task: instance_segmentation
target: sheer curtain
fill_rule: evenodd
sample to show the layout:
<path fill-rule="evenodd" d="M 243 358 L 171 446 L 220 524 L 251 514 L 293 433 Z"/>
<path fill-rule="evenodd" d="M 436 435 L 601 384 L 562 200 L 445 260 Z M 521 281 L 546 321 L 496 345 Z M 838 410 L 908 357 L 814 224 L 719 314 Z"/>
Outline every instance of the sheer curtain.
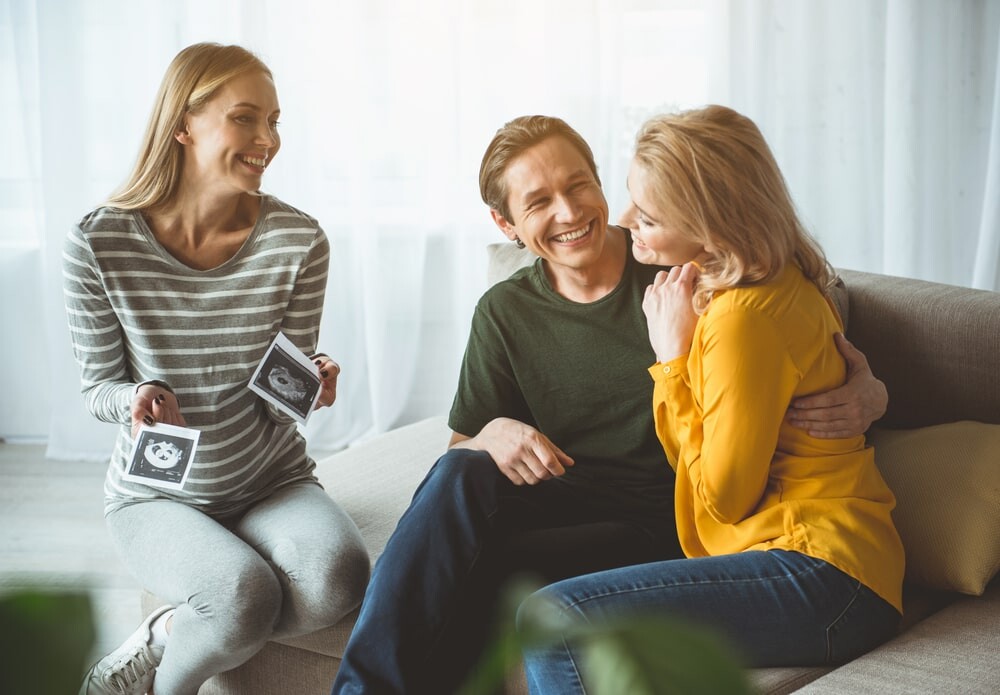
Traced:
<path fill-rule="evenodd" d="M 727 34 L 717 97 L 755 119 L 770 142 L 802 214 L 835 265 L 1000 291 L 1000 42 L 1000 3 L 989 0 L 937 0 L 839 1 L 749 0 L 729 3 L 721 23 Z"/>
<path fill-rule="evenodd" d="M 417 4 L 390 0 L 195 0 L 67 2 L 0 0 L 0 139 L 7 159 L 0 166 L 0 292 L 4 324 L 0 347 L 0 436 L 47 439 L 50 455 L 107 457 L 112 431 L 84 413 L 62 311 L 60 253 L 66 230 L 119 184 L 132 164 L 159 79 L 172 56 L 185 45 L 204 40 L 240 43 L 256 51 L 273 69 L 282 106 L 283 148 L 265 178 L 264 188 L 320 219 L 334 249 L 320 346 L 343 365 L 337 404 L 314 415 L 305 431 L 316 452 L 334 449 L 391 427 L 448 410 L 475 300 L 485 288 L 485 244 L 502 240 L 478 197 L 477 178 L 481 153 L 497 127 L 518 114 L 545 113 L 562 116 L 581 131 L 595 149 L 613 217 L 625 204 L 624 178 L 634 130 L 651 113 L 710 102 L 729 103 L 757 120 L 774 148 L 804 217 L 837 265 L 998 289 L 1000 125 L 997 2 L 820 1 L 808 3 L 669 0 L 427 0 Z"/>
<path fill-rule="evenodd" d="M 3 380 L 18 387 L 21 404 L 10 403 L 0 433 L 48 439 L 49 455 L 107 457 L 112 428 L 95 422 L 82 408 L 77 371 L 69 350 L 61 297 L 60 250 L 68 228 L 116 187 L 131 167 L 158 82 L 170 59 L 185 45 L 204 40 L 241 43 L 257 52 L 273 69 L 282 106 L 283 148 L 265 178 L 264 188 L 320 219 L 334 248 L 320 346 L 343 365 L 336 406 L 314 414 L 306 430 L 312 447 L 325 451 L 449 407 L 475 300 L 485 288 L 486 244 L 502 239 L 478 197 L 477 175 L 481 153 L 497 128 L 512 117 L 530 112 L 559 114 L 575 125 L 601 154 L 601 170 L 622 172 L 621 153 L 606 145 L 626 146 L 618 87 L 623 59 L 633 54 L 622 39 L 622 27 L 649 10 L 649 3 L 605 0 L 492 0 L 470 3 L 459 0 L 325 2 L 202 0 L 138 3 L 116 0 L 87 3 L 0 0 L 0 43 L 12 126 L 11 141 L 24 142 L 24 164 L 9 177 L 21 187 L 16 191 L 4 181 L 3 214 L 26 216 L 3 251 L 3 267 L 32 267 L 5 284 L 4 317 L 25 318 L 24 328 L 5 332 Z"/>

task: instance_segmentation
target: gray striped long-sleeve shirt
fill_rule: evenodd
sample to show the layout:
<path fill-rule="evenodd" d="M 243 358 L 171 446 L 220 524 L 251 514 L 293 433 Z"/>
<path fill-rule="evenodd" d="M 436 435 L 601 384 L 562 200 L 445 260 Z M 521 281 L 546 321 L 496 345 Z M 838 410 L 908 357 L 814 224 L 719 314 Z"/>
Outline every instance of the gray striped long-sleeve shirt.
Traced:
<path fill-rule="evenodd" d="M 64 290 L 69 326 L 87 407 L 100 420 L 121 424 L 105 484 L 106 513 L 125 505 L 149 499 L 176 499 L 218 517 L 237 512 L 291 483 L 313 479 L 313 466 L 295 422 L 249 390 L 247 384 L 273 338 L 280 330 L 306 354 L 315 352 L 325 291 L 329 259 L 329 242 L 316 220 L 273 197 L 263 195 L 257 223 L 241 249 L 224 264 L 209 270 L 195 270 L 175 259 L 156 240 L 140 213 L 104 207 L 87 214 L 68 236 L 64 250 Z M 195 458 L 183 490 L 164 490 L 122 479 L 131 454 L 130 407 L 136 383 L 162 379 L 175 391 L 187 426 L 201 431 Z"/>

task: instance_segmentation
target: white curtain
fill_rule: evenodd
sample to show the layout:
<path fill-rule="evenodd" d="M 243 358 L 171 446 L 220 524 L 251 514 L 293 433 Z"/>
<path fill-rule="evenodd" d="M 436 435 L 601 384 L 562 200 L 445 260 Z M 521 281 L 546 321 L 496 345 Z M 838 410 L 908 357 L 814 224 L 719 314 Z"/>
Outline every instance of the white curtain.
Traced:
<path fill-rule="evenodd" d="M 313 416 L 305 432 L 319 453 L 449 408 L 474 303 L 485 287 L 485 245 L 502 239 L 479 200 L 477 180 L 481 152 L 496 129 L 514 116 L 532 112 L 560 115 L 581 131 L 594 148 L 614 218 L 625 202 L 624 178 L 634 131 L 651 113 L 713 101 L 733 105 L 756 120 L 772 144 L 804 217 L 836 265 L 1000 290 L 1000 87 L 998 2 L 820 0 L 771 2 L 667 0 L 249 0 L 89 0 L 0 0 L 0 301 L 3 306 L 0 371 L 0 436 L 48 440 L 50 456 L 108 456 L 112 428 L 97 424 L 83 409 L 61 308 L 60 248 L 68 228 L 121 182 L 134 159 L 157 85 L 169 60 L 185 45 L 202 40 L 239 43 L 253 49 L 273 68 L 282 106 L 283 149 L 265 178 L 265 189 L 319 218 L 334 249 L 320 346 L 344 366 L 336 405 Z"/>
<path fill-rule="evenodd" d="M 755 119 L 771 144 L 803 216 L 836 266 L 1000 291 L 1000 43 L 1000 3 L 995 0 L 847 0 L 808 2 L 789 0 L 748 0 L 730 2 L 724 23 L 729 33 L 719 87 L 724 101 Z"/>

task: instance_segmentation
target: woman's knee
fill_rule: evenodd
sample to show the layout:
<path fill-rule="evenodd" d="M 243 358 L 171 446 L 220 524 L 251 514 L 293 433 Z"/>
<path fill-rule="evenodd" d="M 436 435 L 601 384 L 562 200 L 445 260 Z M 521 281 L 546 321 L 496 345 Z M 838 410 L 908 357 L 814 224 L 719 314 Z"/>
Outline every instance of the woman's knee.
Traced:
<path fill-rule="evenodd" d="M 191 597 L 188 602 L 198 616 L 208 621 L 219 645 L 233 652 L 260 645 L 270 637 L 280 616 L 282 601 L 282 591 L 278 579 L 266 562 L 260 560 L 232 570 L 227 577 L 213 583 L 210 589 L 206 589 Z"/>
<path fill-rule="evenodd" d="M 284 576 L 285 591 L 281 632 L 308 632 L 334 624 L 361 603 L 370 574 L 370 560 L 368 552 L 360 538 L 353 533 L 315 541 L 307 547 L 286 548 L 284 552 L 276 546 L 275 562 Z"/>
<path fill-rule="evenodd" d="M 311 601 L 313 605 L 307 606 L 306 613 L 314 615 L 316 620 L 325 625 L 332 624 L 359 605 L 366 589 L 370 574 L 370 557 L 363 543 L 359 542 L 340 542 L 328 552 L 325 560 L 318 569 L 309 576 L 301 579 L 300 592 L 307 601 Z"/>
<path fill-rule="evenodd" d="M 342 544 L 328 573 L 328 581 L 340 589 L 338 593 L 339 597 L 335 602 L 334 611 L 343 615 L 359 605 L 364 594 L 370 577 L 371 567 L 370 555 L 362 542 L 357 543 Z"/>
<path fill-rule="evenodd" d="M 578 622 L 582 619 L 578 613 L 572 610 L 569 600 L 559 591 L 556 585 L 549 585 L 532 593 L 520 603 L 516 615 L 516 630 L 522 634 L 541 633 L 560 633 Z"/>

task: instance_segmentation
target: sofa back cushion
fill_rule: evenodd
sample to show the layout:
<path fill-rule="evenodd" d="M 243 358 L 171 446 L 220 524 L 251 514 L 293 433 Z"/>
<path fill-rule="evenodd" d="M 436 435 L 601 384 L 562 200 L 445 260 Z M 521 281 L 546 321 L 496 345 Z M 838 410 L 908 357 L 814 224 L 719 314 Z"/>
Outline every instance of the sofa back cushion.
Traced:
<path fill-rule="evenodd" d="M 520 268 L 530 265 L 537 257 L 534 253 L 526 249 L 519 248 L 513 243 L 497 243 L 489 244 L 487 248 L 488 260 L 487 280 L 490 287 L 507 278 Z"/>
<path fill-rule="evenodd" d="M 839 270 L 849 290 L 849 320 L 846 335 L 867 357 L 873 373 L 885 382 L 890 396 L 888 411 L 878 424 L 888 428 L 913 428 L 962 420 L 1000 424 L 1000 293 L 965 288 L 924 281 L 849 270 Z"/>

